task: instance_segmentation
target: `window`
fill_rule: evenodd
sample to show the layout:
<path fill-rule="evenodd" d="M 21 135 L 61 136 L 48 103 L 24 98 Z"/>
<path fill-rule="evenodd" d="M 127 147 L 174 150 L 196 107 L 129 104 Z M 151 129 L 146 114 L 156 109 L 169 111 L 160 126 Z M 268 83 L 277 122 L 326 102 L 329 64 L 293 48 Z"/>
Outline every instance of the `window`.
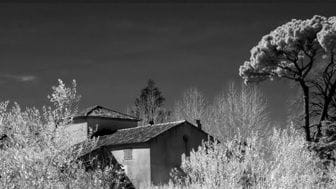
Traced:
<path fill-rule="evenodd" d="M 132 149 L 125 149 L 124 152 L 124 160 L 132 160 L 133 159 L 132 154 Z"/>

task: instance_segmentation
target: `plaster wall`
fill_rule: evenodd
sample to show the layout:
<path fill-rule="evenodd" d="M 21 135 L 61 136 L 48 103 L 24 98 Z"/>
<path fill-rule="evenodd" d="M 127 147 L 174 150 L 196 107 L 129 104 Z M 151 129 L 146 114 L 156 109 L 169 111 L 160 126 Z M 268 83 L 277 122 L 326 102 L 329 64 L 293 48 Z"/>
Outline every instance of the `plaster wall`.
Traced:
<path fill-rule="evenodd" d="M 122 164 L 127 176 L 128 176 L 136 188 L 139 188 L 139 186 L 145 184 L 150 183 L 151 176 L 150 161 L 151 161 L 150 156 L 150 149 L 148 148 L 124 148 L 126 149 L 114 150 L 111 151 L 114 156 L 120 164 Z M 125 150 L 132 150 L 132 159 L 130 160 L 125 160 Z"/>
<path fill-rule="evenodd" d="M 184 153 L 188 155 L 191 150 L 193 149 L 197 150 L 198 146 L 200 146 L 203 140 L 208 140 L 208 135 L 196 127 L 185 122 L 184 124 L 176 127 L 168 131 L 152 140 L 150 144 L 151 174 L 151 180 L 153 184 L 158 185 L 169 183 L 168 182 L 170 178 L 170 173 L 173 168 L 179 168 L 181 164 L 181 155 Z M 187 138 L 187 142 L 185 144 L 185 140 L 183 137 Z"/>

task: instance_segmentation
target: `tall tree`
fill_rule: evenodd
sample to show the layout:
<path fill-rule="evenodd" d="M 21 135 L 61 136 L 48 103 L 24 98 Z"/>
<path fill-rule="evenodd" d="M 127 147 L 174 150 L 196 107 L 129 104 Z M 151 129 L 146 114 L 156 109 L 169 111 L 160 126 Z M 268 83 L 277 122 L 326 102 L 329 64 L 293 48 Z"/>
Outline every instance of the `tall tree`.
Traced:
<path fill-rule="evenodd" d="M 176 102 L 174 109 L 174 118 L 178 120 L 179 119 L 183 119 L 187 120 L 191 122 L 195 122 L 196 119 L 201 120 L 203 120 L 207 107 L 207 102 L 203 94 L 196 88 L 191 88 L 189 89 L 183 93 L 182 99 Z"/>
<path fill-rule="evenodd" d="M 141 90 L 141 94 L 140 95 L 135 101 L 135 106 L 133 112 L 141 121 L 142 124 L 146 124 L 151 123 L 151 124 L 164 122 L 168 119 L 169 113 L 169 112 L 165 110 L 163 106 L 164 104 L 165 99 L 162 94 L 158 87 L 156 87 L 155 83 L 152 79 L 148 79 L 147 86 Z"/>
<path fill-rule="evenodd" d="M 315 104 L 312 99 L 316 99 L 322 97 L 322 105 L 320 104 L 322 110 L 318 113 L 321 117 L 321 121 L 327 118 L 325 114 L 330 108 L 330 103 L 335 93 L 336 84 L 333 79 L 335 67 L 334 61 L 335 47 L 335 17 L 329 18 L 319 16 L 315 16 L 307 20 L 293 20 L 277 28 L 270 33 L 262 38 L 258 45 L 252 48 L 250 60 L 245 62 L 240 68 L 240 75 L 246 82 L 257 81 L 262 81 L 267 79 L 284 78 L 294 81 L 299 85 L 302 91 L 304 104 L 304 128 L 307 141 L 311 141 L 310 124 L 311 107 Z M 317 89 L 324 92 L 325 94 L 311 93 Z M 318 133 L 321 133 L 321 124 L 318 124 Z M 318 79 L 322 76 L 323 80 Z"/>
<path fill-rule="evenodd" d="M 227 91 L 215 97 L 212 107 L 210 109 L 210 124 L 213 130 L 215 130 L 216 134 L 226 139 L 233 139 L 235 135 L 239 135 L 245 139 L 253 133 L 264 134 L 268 131 L 268 114 L 267 107 L 268 109 L 266 98 L 257 88 L 256 86 L 243 86 L 239 87 L 233 83 L 231 83 Z"/>
<path fill-rule="evenodd" d="M 315 105 L 315 110 L 319 111 L 319 121 L 327 120 L 331 120 L 336 121 L 336 97 L 335 93 L 336 89 L 336 66 L 335 62 L 336 48 L 336 17 L 332 17 L 324 22 L 322 30 L 317 34 L 317 38 L 319 42 L 325 53 L 323 57 L 325 61 L 320 65 L 320 69 L 317 73 L 316 81 L 313 80 L 312 82 L 314 89 L 314 94 L 313 92 L 314 98 L 313 105 Z"/>

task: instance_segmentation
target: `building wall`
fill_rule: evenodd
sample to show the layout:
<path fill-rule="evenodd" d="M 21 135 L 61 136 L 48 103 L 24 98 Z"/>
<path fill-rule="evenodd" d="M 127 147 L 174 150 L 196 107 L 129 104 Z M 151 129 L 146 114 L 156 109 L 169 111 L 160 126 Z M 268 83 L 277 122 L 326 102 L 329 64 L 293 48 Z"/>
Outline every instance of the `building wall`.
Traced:
<path fill-rule="evenodd" d="M 89 128 L 90 128 L 98 134 L 96 135 L 103 135 L 110 134 L 114 131 L 118 129 L 121 129 L 135 127 L 137 126 L 137 121 L 135 120 L 114 119 L 113 119 L 97 117 L 77 117 L 72 121 L 75 123 L 81 123 L 86 122 Z"/>
<path fill-rule="evenodd" d="M 203 140 L 208 140 L 208 135 L 196 127 L 187 123 L 185 123 L 182 125 L 174 128 L 160 135 L 151 141 L 150 145 L 151 173 L 151 179 L 152 183 L 156 185 L 169 183 L 168 182 L 170 178 L 170 173 L 173 168 L 179 168 L 181 164 L 181 155 L 184 153 L 189 155 L 189 152 L 193 149 L 197 150 L 198 146 L 200 146 Z M 183 137 L 187 138 L 187 144 L 183 138 Z"/>
<path fill-rule="evenodd" d="M 122 164 L 125 170 L 128 177 L 132 182 L 136 188 L 139 188 L 139 186 L 146 183 L 150 183 L 151 176 L 150 161 L 151 161 L 150 156 L 150 149 L 148 148 L 141 148 L 123 147 L 123 149 L 117 149 L 111 150 L 112 153 L 119 163 Z M 130 160 L 125 160 L 125 150 L 132 150 L 132 159 Z"/>

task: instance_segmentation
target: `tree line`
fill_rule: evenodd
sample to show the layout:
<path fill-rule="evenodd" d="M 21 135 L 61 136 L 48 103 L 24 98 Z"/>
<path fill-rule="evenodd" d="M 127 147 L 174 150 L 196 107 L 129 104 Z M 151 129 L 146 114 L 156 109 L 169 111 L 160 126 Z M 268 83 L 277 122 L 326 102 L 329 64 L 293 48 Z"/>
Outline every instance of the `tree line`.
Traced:
<path fill-rule="evenodd" d="M 165 98 L 160 90 L 152 79 L 149 79 L 146 87 L 141 90 L 139 97 L 135 100 L 134 105 L 130 108 L 128 108 L 128 113 L 138 117 L 140 121 L 140 125 L 153 124 L 181 120 L 183 119 L 195 124 L 196 120 L 200 120 L 204 129 L 214 136 L 224 138 L 232 137 L 238 133 L 246 136 L 252 132 L 267 133 L 269 124 L 267 99 L 258 88 L 256 85 L 252 86 L 238 85 L 233 83 L 229 84 L 226 90 L 224 90 L 214 98 L 213 102 L 209 102 L 204 94 L 199 89 L 192 87 L 184 91 L 180 98 L 175 103 L 171 110 L 165 107 Z"/>

